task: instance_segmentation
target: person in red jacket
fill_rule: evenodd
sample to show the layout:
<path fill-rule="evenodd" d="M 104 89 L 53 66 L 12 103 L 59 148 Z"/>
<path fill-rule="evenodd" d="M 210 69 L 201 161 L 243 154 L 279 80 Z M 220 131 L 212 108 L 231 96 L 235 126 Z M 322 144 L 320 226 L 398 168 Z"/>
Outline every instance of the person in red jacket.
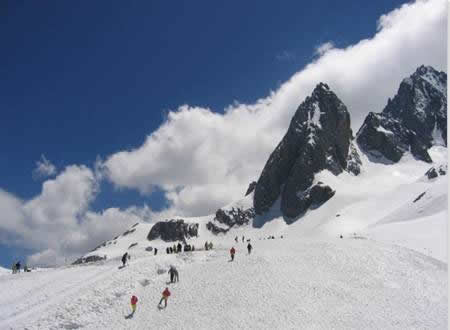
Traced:
<path fill-rule="evenodd" d="M 132 314 L 134 314 L 136 309 L 136 305 L 138 301 L 138 299 L 134 294 L 131 298 L 131 302 Z"/>
<path fill-rule="evenodd" d="M 236 251 L 235 250 L 233 246 L 230 250 L 231 260 L 232 262 L 234 260 L 234 256 Z"/>
<path fill-rule="evenodd" d="M 158 306 L 161 306 L 162 301 L 164 300 L 165 304 L 164 308 L 165 307 L 167 307 L 167 302 L 168 298 L 171 294 L 168 288 L 169 287 L 166 287 L 162 294 L 162 297 L 160 301 Z"/>

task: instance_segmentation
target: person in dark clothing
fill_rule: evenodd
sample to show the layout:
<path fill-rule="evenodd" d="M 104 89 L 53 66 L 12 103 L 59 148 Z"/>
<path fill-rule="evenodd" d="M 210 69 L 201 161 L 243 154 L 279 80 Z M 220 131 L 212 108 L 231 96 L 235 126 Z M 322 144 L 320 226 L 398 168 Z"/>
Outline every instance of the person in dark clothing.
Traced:
<path fill-rule="evenodd" d="M 209 246 L 207 241 L 206 240 L 204 247 L 205 245 L 205 250 L 207 251 Z"/>
<path fill-rule="evenodd" d="M 244 242 L 244 236 L 242 236 L 242 242 Z"/>
<path fill-rule="evenodd" d="M 247 246 L 248 252 L 248 254 L 250 254 L 252 249 L 252 244 L 251 246 L 250 241 Z"/>
<path fill-rule="evenodd" d="M 154 248 L 154 255 L 157 255 L 158 249 L 156 248 Z"/>
<path fill-rule="evenodd" d="M 171 254 L 175 251 L 173 251 L 173 247 L 169 247 L 170 254 Z"/>
<path fill-rule="evenodd" d="M 178 243 L 177 247 L 177 251 L 178 253 L 182 252 L 182 247 L 181 243 Z"/>
<path fill-rule="evenodd" d="M 166 251 L 166 253 L 169 254 L 170 252 L 169 248 L 167 246 Z"/>
<path fill-rule="evenodd" d="M 170 275 L 170 283 L 178 282 L 179 278 L 178 272 L 176 268 L 172 265 L 171 265 L 168 272 Z"/>
<path fill-rule="evenodd" d="M 129 258 L 128 257 L 128 252 L 126 252 L 122 257 L 123 268 L 124 266 L 125 268 L 126 263 Z"/>
<path fill-rule="evenodd" d="M 19 261 L 16 263 L 16 272 L 20 273 L 20 271 L 21 265 Z"/>
<path fill-rule="evenodd" d="M 234 261 L 235 251 L 234 247 L 233 246 L 230 250 L 231 261 Z"/>

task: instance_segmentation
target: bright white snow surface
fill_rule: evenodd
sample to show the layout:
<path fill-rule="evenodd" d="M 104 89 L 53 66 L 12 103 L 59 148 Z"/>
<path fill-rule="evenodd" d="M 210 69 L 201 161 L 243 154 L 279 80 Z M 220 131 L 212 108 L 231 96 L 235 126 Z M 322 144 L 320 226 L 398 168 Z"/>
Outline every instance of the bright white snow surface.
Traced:
<path fill-rule="evenodd" d="M 244 227 L 233 229 L 225 236 L 215 236 L 206 230 L 204 224 L 214 216 L 183 219 L 201 223 L 199 237 L 188 241 L 196 246 L 196 251 L 167 255 L 164 250 L 169 244 L 159 240 L 148 242 L 146 237 L 152 225 L 141 223 L 134 227 L 134 231 L 107 242 L 105 246 L 86 255 L 106 255 L 108 260 L 89 265 L 69 266 L 35 272 L 0 276 L 0 329 L 315 329 L 447 329 L 447 194 L 448 188 L 447 175 L 430 180 L 423 175 L 432 165 L 412 159 L 408 154 L 395 165 L 371 163 L 362 155 L 363 171 L 358 177 L 345 173 L 336 177 L 325 171 L 318 174 L 315 179 L 329 185 L 336 190 L 335 196 L 318 209 L 311 210 L 291 225 L 287 225 L 279 215 L 279 201 L 265 217 L 254 220 L 263 228 Z M 434 146 L 430 153 L 435 164 L 447 163 L 447 148 Z M 167 269 L 174 264 L 180 272 L 180 283 L 168 284 Z M 161 293 L 167 285 L 172 293 L 166 309 L 157 309 Z M 239 202 L 228 205 L 224 209 L 251 207 L 251 194 Z M 246 242 L 234 242 L 234 236 L 251 238 L 254 249 L 251 255 L 247 255 Z M 125 318 L 131 311 L 129 303 L 132 294 L 139 298 L 137 310 L 132 318 Z M 122 269 L 120 258 L 126 250 L 131 254 L 130 265 Z M 237 250 L 235 261 L 229 262 L 229 250 L 233 245 Z M 213 240 L 213 251 L 202 250 L 203 242 Z M 148 246 L 158 247 L 158 255 L 145 250 Z M 266 239 L 273 234 L 276 239 Z"/>

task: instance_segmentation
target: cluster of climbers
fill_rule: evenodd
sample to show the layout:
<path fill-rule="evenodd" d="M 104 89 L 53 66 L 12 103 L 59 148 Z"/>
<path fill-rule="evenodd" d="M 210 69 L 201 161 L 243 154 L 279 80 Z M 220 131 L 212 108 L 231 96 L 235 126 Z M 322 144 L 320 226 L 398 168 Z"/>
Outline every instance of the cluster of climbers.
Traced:
<path fill-rule="evenodd" d="M 179 275 L 178 271 L 175 266 L 171 265 L 167 273 L 170 275 L 170 283 L 175 283 L 179 281 Z M 167 286 L 162 293 L 162 296 L 157 307 L 162 308 L 162 304 L 164 301 L 164 308 L 166 308 L 168 299 L 170 297 L 171 293 Z M 181 243 L 177 243 L 179 244 L 172 247 L 165 248 L 168 254 L 182 252 L 182 248 Z M 136 310 L 138 299 L 134 294 L 131 298 L 131 303 L 132 313 L 126 317 L 129 318 L 133 316 Z M 204 246 L 206 251 L 213 249 L 213 243 L 206 241 Z M 231 261 L 234 261 L 236 250 L 233 246 L 230 250 Z M 127 252 L 122 256 L 122 261 L 125 266 L 127 260 L 130 258 Z M 248 244 L 247 245 L 248 254 L 251 254 L 252 248 L 253 248 L 250 242 L 250 239 L 247 239 Z M 185 245 L 184 251 L 195 251 L 194 246 Z M 245 242 L 245 238 L 246 237 L 242 236 L 242 242 Z M 235 241 L 238 242 L 238 238 L 236 235 Z M 185 248 L 189 246 L 189 248 Z"/>
<path fill-rule="evenodd" d="M 13 263 L 11 269 L 13 274 L 20 273 L 21 265 L 20 261 L 17 261 L 17 263 Z M 24 272 L 31 272 L 31 270 L 25 263 L 25 266 L 23 268 Z"/>
<path fill-rule="evenodd" d="M 176 245 L 174 243 L 173 247 L 167 247 L 166 249 L 166 253 L 168 254 L 184 252 L 195 251 L 195 247 L 193 245 L 185 244 L 184 247 L 182 246 L 180 242 Z"/>

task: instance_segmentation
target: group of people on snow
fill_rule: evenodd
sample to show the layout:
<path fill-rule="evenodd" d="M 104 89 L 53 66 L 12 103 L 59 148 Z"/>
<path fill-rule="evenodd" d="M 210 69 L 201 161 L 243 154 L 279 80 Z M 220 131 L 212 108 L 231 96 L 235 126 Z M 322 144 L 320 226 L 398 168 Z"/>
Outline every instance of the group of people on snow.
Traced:
<path fill-rule="evenodd" d="M 170 279 L 170 283 L 174 283 L 179 282 L 179 274 L 177 269 L 174 265 L 170 265 L 168 272 Z M 164 301 L 164 308 L 167 307 L 167 303 L 168 299 L 172 294 L 167 286 L 163 292 L 162 291 L 162 296 L 157 307 L 162 308 L 162 304 Z M 172 247 L 167 247 L 166 250 L 167 254 L 176 253 L 182 252 L 182 247 L 180 242 Z M 136 311 L 136 307 L 138 299 L 134 294 L 131 298 L 131 304 L 132 312 L 129 317 L 132 317 Z M 206 251 L 213 249 L 213 243 L 206 241 L 204 246 Z M 122 258 L 123 265 L 125 266 L 126 262 L 130 259 L 130 257 L 127 251 Z M 250 242 L 250 239 L 247 239 L 247 248 L 248 254 L 251 254 L 253 247 Z M 230 250 L 231 261 L 234 261 L 236 250 L 233 246 Z M 184 251 L 194 251 L 195 249 L 193 245 L 184 245 Z M 242 235 L 242 242 L 245 242 L 245 237 Z M 238 238 L 236 235 L 235 241 L 238 242 Z"/>
<path fill-rule="evenodd" d="M 13 274 L 20 273 L 21 265 L 20 261 L 15 262 L 17 263 L 13 263 L 11 267 L 12 271 Z M 23 271 L 26 272 L 31 272 L 31 269 L 25 264 L 23 268 Z"/>

